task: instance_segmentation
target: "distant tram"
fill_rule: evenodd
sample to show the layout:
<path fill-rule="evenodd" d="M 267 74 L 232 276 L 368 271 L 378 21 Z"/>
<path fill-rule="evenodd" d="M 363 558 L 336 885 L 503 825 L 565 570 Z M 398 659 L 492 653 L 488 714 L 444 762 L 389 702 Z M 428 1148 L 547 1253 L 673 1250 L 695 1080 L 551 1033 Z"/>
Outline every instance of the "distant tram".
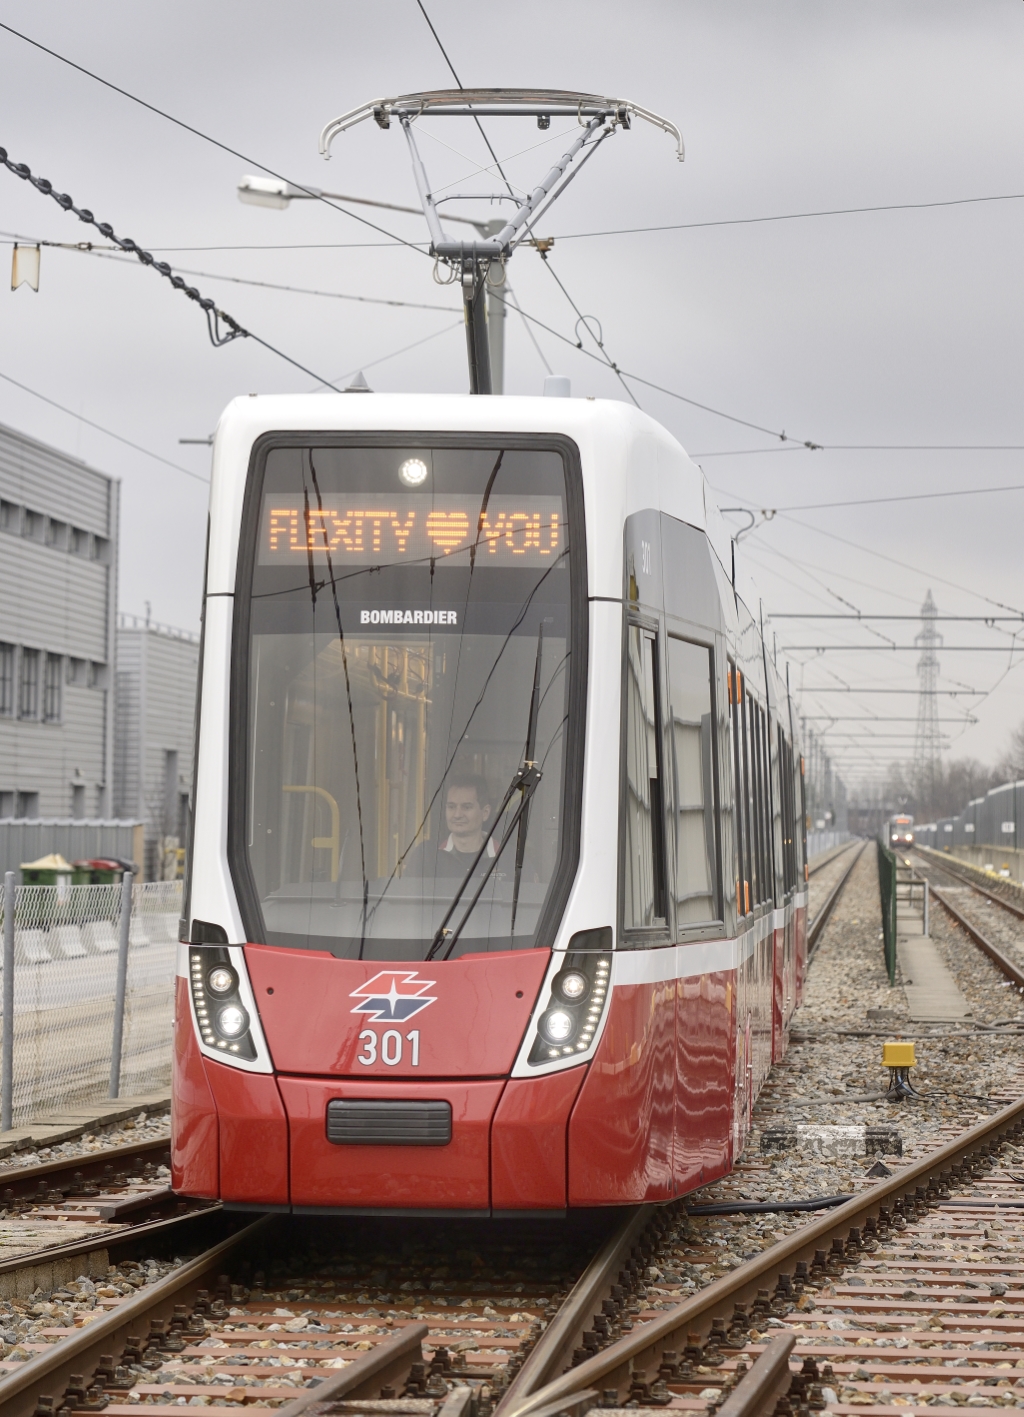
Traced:
<path fill-rule="evenodd" d="M 886 827 L 886 840 L 890 847 L 898 846 L 903 847 L 913 845 L 915 838 L 913 816 L 897 815 L 888 820 Z"/>
<path fill-rule="evenodd" d="M 236 1208 L 314 1213 L 560 1215 L 573 1208 L 669 1200 L 726 1173 L 744 1147 L 756 1094 L 786 1045 L 805 970 L 806 879 L 802 764 L 788 690 L 763 639 L 754 590 L 736 581 L 728 532 L 701 474 L 665 429 L 625 403 L 548 397 L 315 396 L 238 398 L 216 431 L 205 589 L 192 841 L 177 970 L 172 1139 L 174 1189 Z"/>

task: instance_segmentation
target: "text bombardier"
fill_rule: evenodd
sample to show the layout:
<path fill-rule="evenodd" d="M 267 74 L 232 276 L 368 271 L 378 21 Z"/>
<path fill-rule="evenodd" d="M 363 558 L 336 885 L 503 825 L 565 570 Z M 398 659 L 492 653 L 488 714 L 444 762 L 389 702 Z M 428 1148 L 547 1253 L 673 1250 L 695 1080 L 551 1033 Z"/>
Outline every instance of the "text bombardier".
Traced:
<path fill-rule="evenodd" d="M 457 625 L 458 612 L 441 610 L 365 610 L 360 611 L 360 624 L 438 624 Z"/>

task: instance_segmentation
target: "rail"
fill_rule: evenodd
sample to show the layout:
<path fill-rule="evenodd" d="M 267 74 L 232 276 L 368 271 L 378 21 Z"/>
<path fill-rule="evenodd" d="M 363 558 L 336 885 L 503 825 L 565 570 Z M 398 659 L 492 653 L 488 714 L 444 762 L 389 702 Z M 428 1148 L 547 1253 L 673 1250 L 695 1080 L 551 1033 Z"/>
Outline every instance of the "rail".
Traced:
<path fill-rule="evenodd" d="M 867 843 L 862 841 L 859 849 L 840 879 L 829 894 L 808 928 L 807 941 L 807 957 L 810 964 L 822 934 L 855 868 L 860 860 Z"/>
<path fill-rule="evenodd" d="M 882 1180 L 828 1214 L 802 1228 L 685 1301 L 628 1334 L 598 1354 L 540 1388 L 507 1417 L 538 1417 L 540 1409 L 559 1403 L 564 1407 L 574 1394 L 589 1389 L 605 1393 L 601 1406 L 613 1406 L 608 1396 L 613 1388 L 622 1395 L 647 1373 L 660 1371 L 663 1352 L 708 1338 L 718 1319 L 721 1331 L 740 1305 L 743 1313 L 764 1287 L 785 1274 L 788 1283 L 797 1264 L 811 1269 L 821 1253 L 842 1256 L 847 1245 L 856 1251 L 865 1233 L 891 1222 L 893 1212 L 925 1203 L 929 1195 L 938 1200 L 941 1176 L 1000 1142 L 1024 1134 L 1024 1099 L 1020 1099 L 886 1180 Z"/>

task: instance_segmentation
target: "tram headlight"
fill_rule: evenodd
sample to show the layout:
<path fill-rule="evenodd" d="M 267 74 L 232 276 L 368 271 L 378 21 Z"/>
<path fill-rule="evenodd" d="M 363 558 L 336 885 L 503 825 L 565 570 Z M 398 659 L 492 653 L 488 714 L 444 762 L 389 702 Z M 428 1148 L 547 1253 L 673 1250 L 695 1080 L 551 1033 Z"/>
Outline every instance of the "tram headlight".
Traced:
<path fill-rule="evenodd" d="M 549 1011 L 542 1016 L 540 1023 L 540 1028 L 549 1041 L 556 1044 L 565 1044 L 571 1040 L 575 1032 L 576 1024 L 571 1014 L 565 1009 L 556 1008 Z"/>
<path fill-rule="evenodd" d="M 247 1031 L 249 1022 L 248 1014 L 242 1006 L 237 1004 L 229 1004 L 220 1009 L 216 1017 L 216 1023 L 217 1031 L 229 1039 L 235 1039 Z"/>
<path fill-rule="evenodd" d="M 189 981 L 196 1022 L 201 1042 L 207 1052 L 228 1060 L 235 1059 L 253 1062 L 258 1057 L 251 1031 L 251 1020 L 241 998 L 239 971 L 232 965 L 227 947 L 217 946 L 192 946 L 189 951 Z"/>
<path fill-rule="evenodd" d="M 608 927 L 576 933 L 549 984 L 550 994 L 535 1026 L 536 1030 L 528 1058 L 530 1066 L 538 1066 L 558 1061 L 566 1064 L 587 1054 L 593 1046 L 602 1021 L 610 989 L 612 930 Z"/>
<path fill-rule="evenodd" d="M 585 974 L 578 970 L 568 970 L 558 975 L 555 982 L 557 990 L 565 1000 L 571 1003 L 578 1003 L 583 1001 L 590 989 L 590 984 Z"/>
<path fill-rule="evenodd" d="M 226 966 L 219 965 L 211 969 L 207 977 L 207 985 L 211 993 L 219 997 L 227 995 L 237 990 L 237 979 L 233 970 Z"/>

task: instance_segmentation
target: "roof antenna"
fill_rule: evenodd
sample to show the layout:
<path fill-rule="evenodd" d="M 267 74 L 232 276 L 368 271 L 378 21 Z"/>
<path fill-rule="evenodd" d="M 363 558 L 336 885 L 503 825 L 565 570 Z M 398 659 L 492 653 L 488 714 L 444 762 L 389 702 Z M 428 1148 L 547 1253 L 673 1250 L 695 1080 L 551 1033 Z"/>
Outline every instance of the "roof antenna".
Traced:
<path fill-rule="evenodd" d="M 371 393 L 372 391 L 366 380 L 364 372 L 359 369 L 344 390 L 345 393 Z"/>
<path fill-rule="evenodd" d="M 460 283 L 464 302 L 471 394 L 492 394 L 494 387 L 488 338 L 486 295 L 504 285 L 504 267 L 517 247 L 523 243 L 538 244 L 533 229 L 541 214 L 546 213 L 603 141 L 620 129 L 628 130 L 636 117 L 657 126 L 675 139 L 679 161 L 685 157 L 682 135 L 672 122 L 631 102 L 586 93 L 535 89 L 481 89 L 437 90 L 379 99 L 347 112 L 326 125 L 320 136 L 320 153 L 328 159 L 334 137 L 370 117 L 385 131 L 396 119 L 406 138 L 422 209 L 430 236 L 430 254 L 435 257 L 434 277 L 440 284 Z M 575 118 L 580 132 L 538 185 L 520 200 L 504 191 L 485 193 L 451 193 L 435 199 L 415 139 L 413 125 L 426 116 L 534 117 L 540 130 L 549 129 L 552 116 Z M 485 223 L 471 219 L 479 234 L 475 241 L 452 240 L 441 226 L 440 202 L 470 200 L 515 202 L 516 210 L 506 219 Z M 581 161 L 569 171 L 577 156 Z"/>

